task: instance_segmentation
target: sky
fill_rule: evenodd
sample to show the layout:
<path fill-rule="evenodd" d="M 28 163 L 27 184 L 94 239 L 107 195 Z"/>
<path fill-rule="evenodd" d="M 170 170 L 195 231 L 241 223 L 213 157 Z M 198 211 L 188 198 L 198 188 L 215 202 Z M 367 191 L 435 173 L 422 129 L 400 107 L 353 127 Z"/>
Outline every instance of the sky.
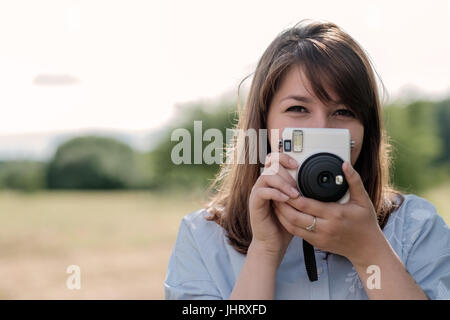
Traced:
<path fill-rule="evenodd" d="M 160 128 L 176 115 L 178 105 L 200 100 L 212 100 L 228 91 L 236 95 L 239 82 L 254 70 L 260 56 L 276 35 L 286 28 L 305 18 L 327 20 L 338 24 L 362 45 L 371 58 L 391 97 L 418 90 L 436 98 L 450 93 L 450 0 L 416 1 L 394 1 L 390 0 L 364 1 L 281 1 L 204 1 L 72 0 L 29 0 L 1 0 L 0 7 L 0 138 L 17 135 L 90 129 L 103 130 L 126 130 L 136 132 Z"/>

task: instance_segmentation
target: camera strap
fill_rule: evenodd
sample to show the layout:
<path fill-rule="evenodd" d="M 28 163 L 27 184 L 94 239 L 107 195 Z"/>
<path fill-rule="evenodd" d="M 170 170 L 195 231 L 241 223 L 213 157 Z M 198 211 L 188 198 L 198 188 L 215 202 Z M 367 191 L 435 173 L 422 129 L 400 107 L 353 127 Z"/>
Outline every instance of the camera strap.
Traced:
<path fill-rule="evenodd" d="M 303 249 L 304 259 L 305 265 L 309 280 L 312 282 L 318 280 L 317 269 L 316 264 L 314 247 L 309 243 L 307 241 L 303 240 Z"/>

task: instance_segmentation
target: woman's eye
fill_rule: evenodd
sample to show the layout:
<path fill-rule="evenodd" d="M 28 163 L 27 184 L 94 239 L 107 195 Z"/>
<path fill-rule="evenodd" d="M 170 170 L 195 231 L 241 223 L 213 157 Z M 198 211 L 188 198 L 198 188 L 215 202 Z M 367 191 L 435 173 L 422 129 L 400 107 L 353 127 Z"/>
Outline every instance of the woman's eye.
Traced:
<path fill-rule="evenodd" d="M 342 116 L 351 117 L 355 117 L 355 114 L 351 111 L 347 109 L 339 109 L 341 110 L 337 110 L 336 113 L 337 115 Z"/>
<path fill-rule="evenodd" d="M 306 110 L 306 108 L 302 106 L 293 106 L 289 107 L 286 111 L 301 112 L 305 112 Z"/>

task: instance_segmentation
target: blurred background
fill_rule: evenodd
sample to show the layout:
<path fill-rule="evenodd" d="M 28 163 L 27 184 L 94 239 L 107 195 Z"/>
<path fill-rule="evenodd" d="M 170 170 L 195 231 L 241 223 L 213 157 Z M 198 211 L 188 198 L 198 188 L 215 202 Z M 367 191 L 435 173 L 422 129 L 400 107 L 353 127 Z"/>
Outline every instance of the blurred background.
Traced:
<path fill-rule="evenodd" d="M 202 207 L 206 199 L 205 190 L 218 169 L 217 165 L 173 165 L 170 159 L 172 129 L 184 127 L 193 132 L 193 120 L 203 120 L 203 128 L 231 128 L 236 121 L 239 82 L 253 72 L 260 56 L 276 35 L 304 18 L 329 20 L 343 28 L 365 48 L 386 88 L 383 98 L 385 124 L 393 147 L 393 168 L 391 173 L 395 186 L 406 193 L 415 193 L 431 201 L 449 225 L 450 215 L 450 2 L 446 0 L 422 1 L 244 1 L 137 1 L 1 0 L 0 8 L 0 299 L 162 299 L 166 269 L 181 217 Z M 78 265 L 81 270 L 81 290 L 69 290 L 66 285 L 68 265 Z M 240 97 L 243 102 L 251 82 L 251 76 L 241 86 Z"/>

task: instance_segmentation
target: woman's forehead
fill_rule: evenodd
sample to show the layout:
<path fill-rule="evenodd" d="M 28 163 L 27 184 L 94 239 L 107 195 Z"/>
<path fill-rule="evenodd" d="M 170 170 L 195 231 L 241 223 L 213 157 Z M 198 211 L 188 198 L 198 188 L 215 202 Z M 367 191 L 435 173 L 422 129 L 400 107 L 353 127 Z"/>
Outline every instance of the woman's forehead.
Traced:
<path fill-rule="evenodd" d="M 311 82 L 308 78 L 303 66 L 299 65 L 292 65 L 287 70 L 281 79 L 280 85 L 274 97 L 278 104 L 287 99 L 293 99 L 307 103 L 321 100 L 316 95 Z M 330 98 L 330 101 L 325 101 L 329 104 L 339 104 L 339 97 L 329 87 L 324 85 L 326 92 Z"/>

